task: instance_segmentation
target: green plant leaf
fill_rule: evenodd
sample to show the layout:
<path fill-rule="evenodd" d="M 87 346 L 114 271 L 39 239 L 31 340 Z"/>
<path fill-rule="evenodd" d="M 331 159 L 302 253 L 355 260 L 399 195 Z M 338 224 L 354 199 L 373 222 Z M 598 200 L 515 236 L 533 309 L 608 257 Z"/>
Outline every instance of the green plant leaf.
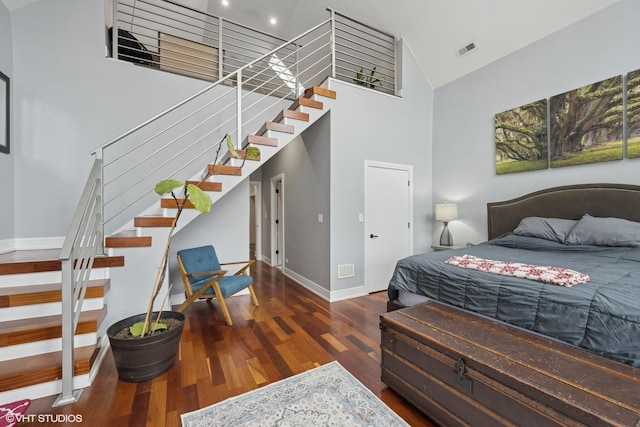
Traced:
<path fill-rule="evenodd" d="M 237 159 L 241 158 L 241 157 L 233 145 L 231 140 L 231 136 L 227 133 L 226 138 L 227 145 L 228 151 L 230 156 Z"/>
<path fill-rule="evenodd" d="M 246 157 L 253 160 L 258 159 L 260 156 L 260 149 L 256 147 L 247 147 L 246 150 Z"/>
<path fill-rule="evenodd" d="M 138 323 L 133 324 L 129 329 L 132 336 L 137 337 L 141 336 L 143 331 L 144 323 L 145 322 L 136 322 Z M 152 323 L 150 326 L 151 331 L 164 330 L 168 329 L 168 325 L 164 323 Z"/>
<path fill-rule="evenodd" d="M 203 191 L 197 186 L 192 184 L 188 184 L 187 188 L 189 199 L 193 204 L 196 210 L 203 213 L 210 211 L 212 203 L 210 196 Z"/>
<path fill-rule="evenodd" d="M 176 188 L 184 186 L 185 184 L 184 182 L 174 179 L 166 179 L 157 183 L 155 187 L 155 192 L 161 196 L 169 193 Z"/>

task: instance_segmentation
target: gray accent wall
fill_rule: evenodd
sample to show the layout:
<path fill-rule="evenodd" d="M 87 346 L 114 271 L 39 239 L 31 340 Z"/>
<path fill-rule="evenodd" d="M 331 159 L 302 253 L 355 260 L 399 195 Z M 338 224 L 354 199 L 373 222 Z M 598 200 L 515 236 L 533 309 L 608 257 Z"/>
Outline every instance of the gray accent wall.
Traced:
<path fill-rule="evenodd" d="M 323 116 L 269 161 L 261 168 L 263 209 L 262 233 L 262 246 L 263 256 L 269 257 L 271 252 L 271 228 L 274 223 L 271 213 L 271 179 L 276 176 L 282 174 L 284 183 L 284 268 L 329 291 L 330 287 L 329 260 L 331 219 L 330 214 L 330 138 L 331 120 L 330 113 Z M 320 214 L 324 217 L 322 223 L 317 222 Z"/>
<path fill-rule="evenodd" d="M 14 237 L 14 200 L 15 196 L 14 187 L 14 154 L 15 146 L 11 137 L 10 144 L 11 153 L 8 155 L 0 152 L 0 180 L 3 184 L 3 189 L 5 202 L 0 210 L 0 241 Z M 8 10 L 2 2 L 0 2 L 0 70 L 11 79 L 11 89 L 13 92 L 13 42 L 11 16 Z M 11 122 L 10 130 L 13 135 L 13 125 Z"/>
<path fill-rule="evenodd" d="M 486 241 L 486 203 L 509 199 L 526 193 L 553 186 L 597 182 L 640 184 L 640 159 L 635 159 L 559 168 L 496 176 L 494 160 L 494 114 L 555 95 L 640 68 L 640 1 L 624 0 L 573 25 L 436 90 L 434 105 L 433 156 L 433 204 L 447 200 L 458 204 L 459 219 L 449 224 L 455 243 Z M 434 223 L 433 239 L 437 240 L 443 225 Z"/>

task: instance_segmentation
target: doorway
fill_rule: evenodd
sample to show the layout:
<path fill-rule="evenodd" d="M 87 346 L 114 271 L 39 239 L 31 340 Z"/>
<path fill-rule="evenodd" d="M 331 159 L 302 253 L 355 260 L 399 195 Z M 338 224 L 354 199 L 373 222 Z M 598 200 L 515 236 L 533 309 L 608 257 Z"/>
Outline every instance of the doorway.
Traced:
<path fill-rule="evenodd" d="M 413 251 L 413 166 L 370 161 L 365 161 L 364 193 L 365 199 L 364 214 L 365 220 L 364 224 L 365 238 L 364 250 L 365 266 L 364 276 L 366 289 L 368 293 L 386 290 L 398 260 L 410 255 Z"/>
<path fill-rule="evenodd" d="M 271 178 L 271 238 L 271 265 L 281 269 L 284 267 L 284 207 L 284 174 L 280 174 Z"/>
<path fill-rule="evenodd" d="M 262 211 L 261 182 L 257 181 L 250 181 L 250 198 L 249 202 L 250 210 L 249 233 L 250 245 L 249 249 L 250 259 L 261 260 L 262 258 L 262 245 L 261 241 L 262 235 L 261 228 Z"/>

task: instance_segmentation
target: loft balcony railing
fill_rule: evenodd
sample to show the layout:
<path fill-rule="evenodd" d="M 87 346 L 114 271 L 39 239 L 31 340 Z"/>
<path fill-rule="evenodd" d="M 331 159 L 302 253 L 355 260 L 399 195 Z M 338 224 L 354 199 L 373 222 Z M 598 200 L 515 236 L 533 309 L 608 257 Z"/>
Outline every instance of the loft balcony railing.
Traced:
<path fill-rule="evenodd" d="M 113 24 L 116 43 L 111 47 L 115 57 L 129 60 L 140 65 L 162 69 L 163 57 L 187 46 L 191 55 L 198 51 L 208 51 L 208 58 L 184 55 L 182 62 L 173 64 L 168 71 L 216 81 L 179 103 L 94 150 L 94 164 L 60 254 L 63 265 L 63 298 L 62 391 L 55 405 L 75 402 L 80 393 L 73 390 L 73 359 L 74 335 L 94 257 L 104 255 L 104 237 L 132 225 L 132 218 L 145 212 L 159 200 L 153 190 L 156 182 L 169 177 L 185 180 L 201 174 L 205 165 L 212 161 L 224 134 L 230 134 L 238 149 L 243 147 L 243 139 L 301 95 L 306 87 L 321 85 L 329 76 L 361 85 L 357 75 L 373 77 L 368 88 L 392 94 L 396 93 L 395 39 L 330 9 L 330 18 L 291 40 L 272 46 L 278 41 L 271 36 L 248 43 L 256 33 L 238 24 L 231 25 L 208 14 L 167 1 L 138 0 L 133 3 L 114 1 Z M 127 32 L 145 45 L 124 49 L 125 35 L 120 29 L 128 22 Z M 225 158 L 227 147 L 221 147 L 218 158 Z M 164 48 L 163 40 L 168 40 L 176 46 Z M 211 70 L 218 70 L 217 79 Z"/>

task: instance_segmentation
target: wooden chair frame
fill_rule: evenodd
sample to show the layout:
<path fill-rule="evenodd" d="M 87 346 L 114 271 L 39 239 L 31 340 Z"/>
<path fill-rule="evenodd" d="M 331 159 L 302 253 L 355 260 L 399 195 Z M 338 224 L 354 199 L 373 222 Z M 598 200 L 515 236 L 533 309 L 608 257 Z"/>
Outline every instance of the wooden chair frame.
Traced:
<path fill-rule="evenodd" d="M 218 300 L 227 324 L 230 326 L 233 324 L 225 300 L 218 282 L 224 275 L 228 273 L 228 270 L 220 270 L 188 273 L 185 268 L 180 256 L 177 256 L 178 263 L 181 273 L 187 298 L 178 308 L 177 311 L 181 312 L 198 299 L 205 298 L 209 300 L 214 297 L 202 296 L 208 289 L 212 289 L 217 300 Z M 193 292 L 189 277 L 211 275 L 215 275 L 210 281 L 195 292 Z M 247 261 L 240 261 L 220 263 L 220 266 L 246 264 L 240 269 L 233 275 L 248 275 L 248 270 L 250 266 L 254 264 L 255 260 L 249 260 Z M 259 304 L 253 288 L 253 283 L 247 287 L 249 291 L 253 305 L 257 307 Z"/>

